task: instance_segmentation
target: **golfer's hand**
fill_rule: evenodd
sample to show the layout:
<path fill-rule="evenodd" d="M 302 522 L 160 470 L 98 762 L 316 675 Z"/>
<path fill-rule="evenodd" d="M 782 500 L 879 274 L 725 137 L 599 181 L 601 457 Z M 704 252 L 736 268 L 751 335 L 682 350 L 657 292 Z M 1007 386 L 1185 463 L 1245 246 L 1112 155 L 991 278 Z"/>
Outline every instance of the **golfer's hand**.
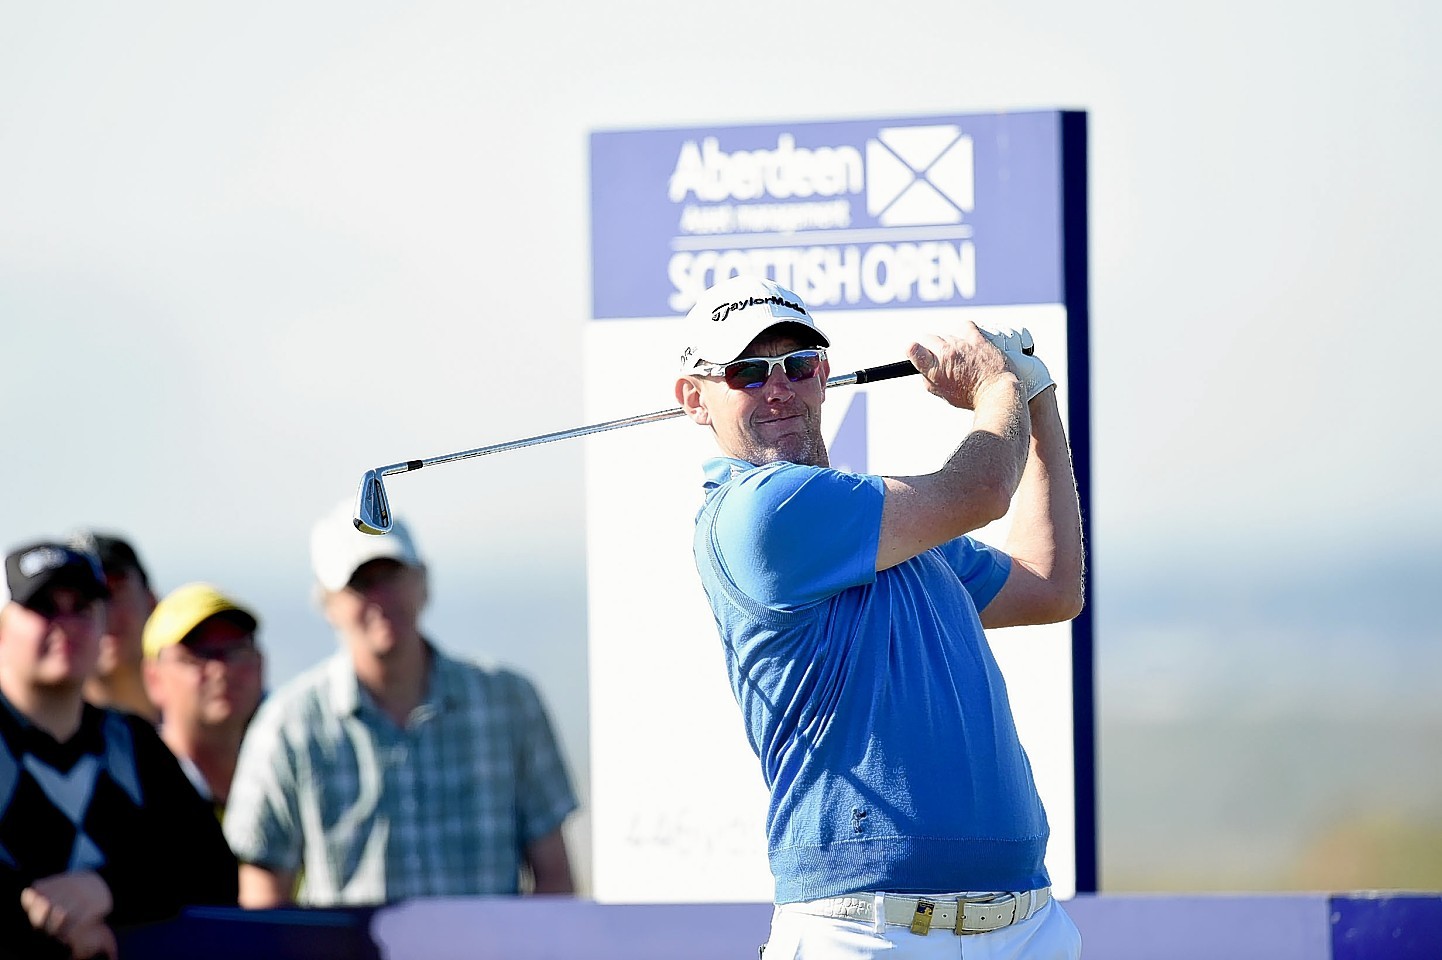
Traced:
<path fill-rule="evenodd" d="M 975 325 L 968 321 L 958 335 L 928 335 L 922 337 L 909 348 L 908 356 L 927 382 L 928 391 L 958 408 L 974 409 L 977 395 L 982 385 L 992 378 L 1008 376 L 1020 379 L 1012 362 L 1004 352 L 991 343 Z"/>
<path fill-rule="evenodd" d="M 33 927 L 69 944 L 71 935 L 90 931 L 94 925 L 104 926 L 103 921 L 113 907 L 112 893 L 104 880 L 96 873 L 86 870 L 53 875 L 39 880 L 21 892 L 20 903 Z"/>
<path fill-rule="evenodd" d="M 1029 330 L 1023 326 L 1019 331 L 1007 328 L 989 329 L 982 328 L 980 332 L 986 339 L 1003 352 L 1012 363 L 1022 383 L 1025 395 L 1029 402 L 1047 388 L 1055 385 L 1054 381 L 1042 360 L 1034 355 L 1034 340 Z"/>

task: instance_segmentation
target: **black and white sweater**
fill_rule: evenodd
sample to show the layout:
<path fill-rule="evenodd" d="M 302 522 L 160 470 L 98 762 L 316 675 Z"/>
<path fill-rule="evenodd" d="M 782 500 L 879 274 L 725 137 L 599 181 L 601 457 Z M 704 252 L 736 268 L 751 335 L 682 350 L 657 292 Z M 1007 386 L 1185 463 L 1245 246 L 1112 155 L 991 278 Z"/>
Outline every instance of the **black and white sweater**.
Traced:
<path fill-rule="evenodd" d="M 33 932 L 18 901 L 21 891 L 36 880 L 68 871 L 93 870 L 107 882 L 115 904 L 108 922 L 117 927 L 171 917 L 188 905 L 237 903 L 237 866 L 210 805 L 202 800 L 154 729 L 142 717 L 85 705 L 79 730 L 62 744 L 31 723 L 0 694 L 0 956 L 42 955 L 57 944 Z"/>

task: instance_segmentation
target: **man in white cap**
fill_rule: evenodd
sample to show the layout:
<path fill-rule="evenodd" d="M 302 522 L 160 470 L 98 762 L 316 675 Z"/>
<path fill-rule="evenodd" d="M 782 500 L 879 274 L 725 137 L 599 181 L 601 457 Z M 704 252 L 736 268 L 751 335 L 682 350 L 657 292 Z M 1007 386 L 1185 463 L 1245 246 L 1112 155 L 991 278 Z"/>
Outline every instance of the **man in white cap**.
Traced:
<path fill-rule="evenodd" d="M 43 540 L 17 549 L 6 555 L 0 593 L 0 955 L 32 957 L 115 957 L 117 945 L 111 928 L 168 918 L 188 904 L 236 904 L 236 864 L 210 811 L 197 795 L 147 720 L 128 712 L 94 707 L 83 700 L 83 687 L 98 654 L 109 591 L 98 558 L 66 544 Z"/>
<path fill-rule="evenodd" d="M 1051 897 L 1044 860 L 1049 827 L 984 628 L 1069 620 L 1081 610 L 1083 555 L 1075 482 L 1051 378 L 1040 361 L 1022 351 L 1030 334 L 986 335 L 967 322 L 956 336 L 927 336 L 910 347 L 909 356 L 932 394 L 975 415 L 954 453 L 933 474 L 903 477 L 859 475 L 831 468 L 820 425 L 831 345 L 797 295 L 768 280 L 740 276 L 708 289 L 687 318 L 677 397 L 692 420 L 712 429 L 722 455 L 705 465 L 705 503 L 695 521 L 694 558 L 721 635 L 730 679 L 771 794 L 767 825 L 776 904 L 767 955 L 822 957 L 1077 957 L 1077 929 Z M 1008 512 L 1014 509 L 1005 552 L 966 536 Z"/>
<path fill-rule="evenodd" d="M 427 600 L 427 573 L 405 524 L 398 520 L 387 537 L 366 536 L 353 527 L 349 500 L 315 524 L 310 550 L 321 604 L 343 647 L 336 655 L 273 693 L 260 708 L 245 738 L 223 826 L 240 863 L 241 905 L 266 908 L 292 901 L 318 906 L 375 904 L 415 897 L 517 894 L 526 870 L 535 893 L 572 893 L 574 887 L 561 825 L 577 804 L 545 711 L 532 683 L 512 671 L 464 662 L 445 655 L 421 633 L 420 617 Z"/>

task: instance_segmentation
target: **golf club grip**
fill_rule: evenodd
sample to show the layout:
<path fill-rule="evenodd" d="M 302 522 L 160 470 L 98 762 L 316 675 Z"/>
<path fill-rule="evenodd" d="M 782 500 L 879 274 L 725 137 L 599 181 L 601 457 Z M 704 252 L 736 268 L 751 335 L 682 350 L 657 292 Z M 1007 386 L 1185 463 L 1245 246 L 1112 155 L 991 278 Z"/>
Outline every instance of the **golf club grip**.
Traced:
<path fill-rule="evenodd" d="M 920 372 L 909 360 L 905 360 L 879 366 L 857 370 L 854 375 L 854 382 L 858 385 L 912 375 Z"/>

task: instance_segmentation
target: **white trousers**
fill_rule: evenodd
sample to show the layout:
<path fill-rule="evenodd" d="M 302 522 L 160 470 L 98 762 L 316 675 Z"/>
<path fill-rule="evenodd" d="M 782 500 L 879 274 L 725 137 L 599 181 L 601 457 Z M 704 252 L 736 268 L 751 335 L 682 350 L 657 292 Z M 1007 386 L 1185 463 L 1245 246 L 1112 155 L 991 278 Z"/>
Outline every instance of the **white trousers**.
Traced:
<path fill-rule="evenodd" d="M 1029 919 L 988 933 L 957 935 L 949 930 L 934 930 L 926 935 L 913 934 L 907 926 L 887 925 L 879 932 L 872 923 L 808 915 L 779 908 L 774 912 L 770 935 L 764 950 L 764 960 L 859 960 L 882 957 L 893 960 L 1079 960 L 1081 954 L 1081 935 L 1064 909 L 1053 899 Z"/>

